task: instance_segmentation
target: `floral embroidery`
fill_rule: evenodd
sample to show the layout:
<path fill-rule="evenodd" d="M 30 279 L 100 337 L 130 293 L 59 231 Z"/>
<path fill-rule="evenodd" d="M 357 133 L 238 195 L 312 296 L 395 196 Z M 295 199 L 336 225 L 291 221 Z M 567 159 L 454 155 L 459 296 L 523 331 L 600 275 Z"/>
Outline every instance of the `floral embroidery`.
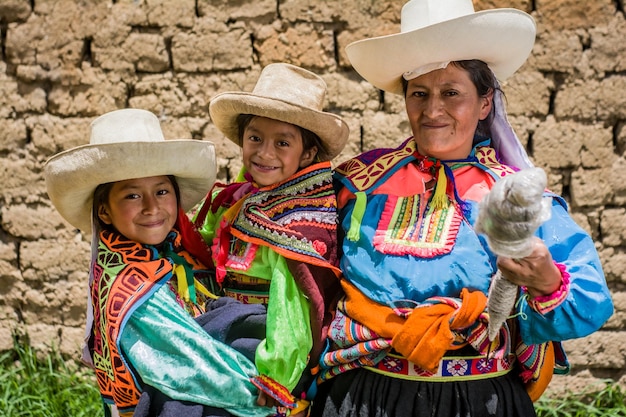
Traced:
<path fill-rule="evenodd" d="M 397 373 L 401 373 L 404 367 L 402 361 L 392 358 L 394 357 L 386 356 L 382 361 L 382 366 L 384 366 L 388 371 Z"/>
<path fill-rule="evenodd" d="M 447 364 L 447 372 L 451 375 L 455 376 L 464 375 L 467 373 L 468 368 L 468 364 L 466 360 L 460 359 L 459 360 L 455 360 L 451 361 Z"/>
<path fill-rule="evenodd" d="M 312 244 L 314 248 L 320 255 L 324 256 L 327 252 L 328 248 L 325 242 L 320 240 L 313 240 Z"/>

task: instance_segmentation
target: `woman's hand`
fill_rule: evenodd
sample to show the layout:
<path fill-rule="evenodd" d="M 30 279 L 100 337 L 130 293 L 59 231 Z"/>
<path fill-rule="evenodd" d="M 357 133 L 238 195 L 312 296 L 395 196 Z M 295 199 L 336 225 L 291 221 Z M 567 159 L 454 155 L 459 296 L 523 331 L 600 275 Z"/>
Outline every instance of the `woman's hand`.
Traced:
<path fill-rule="evenodd" d="M 548 295 L 559 289 L 561 285 L 561 273 L 554 263 L 550 253 L 542 240 L 533 236 L 533 249 L 531 254 L 524 258 L 516 259 L 500 256 L 497 260 L 497 265 L 504 277 L 511 282 L 519 286 L 525 286 L 530 296 L 533 297 Z"/>

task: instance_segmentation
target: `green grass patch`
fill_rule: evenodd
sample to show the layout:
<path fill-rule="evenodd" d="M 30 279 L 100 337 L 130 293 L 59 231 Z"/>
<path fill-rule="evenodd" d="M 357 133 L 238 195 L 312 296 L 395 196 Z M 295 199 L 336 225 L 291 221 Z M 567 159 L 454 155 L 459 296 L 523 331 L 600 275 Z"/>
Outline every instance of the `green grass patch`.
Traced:
<path fill-rule="evenodd" d="M 535 407 L 538 417 L 626 417 L 626 407 L 625 400 L 626 394 L 623 389 L 612 380 L 607 380 L 604 387 L 600 391 L 577 393 L 571 393 L 562 398 L 542 398 L 536 403 Z"/>
<path fill-rule="evenodd" d="M 103 408 L 93 372 L 86 368 L 64 360 L 58 352 L 52 352 L 45 355 L 38 354 L 26 343 L 17 342 L 17 337 L 13 349 L 0 355 L 0 416 L 23 417 L 94 417 L 103 415 Z"/>

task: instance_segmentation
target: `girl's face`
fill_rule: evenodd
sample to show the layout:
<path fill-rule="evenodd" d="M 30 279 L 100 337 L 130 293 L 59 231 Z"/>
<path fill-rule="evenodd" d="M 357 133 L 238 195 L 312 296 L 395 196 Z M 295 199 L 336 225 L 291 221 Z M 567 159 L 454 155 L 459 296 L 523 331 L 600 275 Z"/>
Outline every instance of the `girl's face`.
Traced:
<path fill-rule="evenodd" d="M 479 96 L 477 89 L 466 70 L 450 64 L 446 68 L 433 71 L 408 81 L 405 101 L 408 117 L 419 152 L 423 155 L 445 160 L 468 158 L 473 145 L 473 138 L 479 121 L 487 117 L 491 108 L 493 92 L 484 97 Z"/>
<path fill-rule="evenodd" d="M 253 117 L 243 132 L 242 142 L 243 164 L 247 171 L 258 185 L 262 187 L 278 183 L 290 177 L 300 169 L 311 164 L 317 152 L 316 146 L 305 151 L 303 147 L 303 141 L 300 129 L 294 125 L 276 120 L 263 117 Z"/>
<path fill-rule="evenodd" d="M 99 205 L 97 214 L 101 221 L 114 227 L 119 232 L 131 240 L 144 244 L 156 245 L 163 242 L 176 223 L 178 211 L 178 202 L 173 184 L 167 176 L 157 176 L 120 181 L 113 184 L 106 203 Z"/>

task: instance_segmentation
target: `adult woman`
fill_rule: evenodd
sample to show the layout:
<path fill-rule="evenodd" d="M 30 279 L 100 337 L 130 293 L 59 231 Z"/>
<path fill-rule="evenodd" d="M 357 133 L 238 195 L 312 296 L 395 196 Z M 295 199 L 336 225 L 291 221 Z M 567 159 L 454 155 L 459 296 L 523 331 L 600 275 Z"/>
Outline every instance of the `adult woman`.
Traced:
<path fill-rule="evenodd" d="M 534 416 L 533 402 L 549 382 L 553 369 L 566 370 L 568 365 L 559 341 L 589 334 L 598 329 L 611 314 L 613 308 L 596 251 L 591 238 L 570 219 L 564 200 L 552 193 L 551 217 L 537 230 L 531 254 L 520 259 L 497 257 L 474 228 L 480 202 L 501 177 L 532 166 L 506 119 L 498 81 L 507 78 L 523 64 L 531 50 L 536 30 L 531 16 L 511 8 L 474 12 L 471 0 L 411 0 L 402 8 L 402 33 L 349 44 L 346 52 L 356 70 L 376 87 L 391 93 L 404 94 L 407 112 L 413 135 L 396 149 L 374 149 L 337 167 L 338 199 L 341 226 L 345 234 L 342 245 L 345 298 L 340 301 L 330 333 L 331 349 L 322 359 L 321 382 L 312 415 L 335 416 Z M 490 282 L 498 270 L 505 278 L 521 287 L 514 313 L 492 343 L 487 336 L 488 315 L 485 309 Z"/>

